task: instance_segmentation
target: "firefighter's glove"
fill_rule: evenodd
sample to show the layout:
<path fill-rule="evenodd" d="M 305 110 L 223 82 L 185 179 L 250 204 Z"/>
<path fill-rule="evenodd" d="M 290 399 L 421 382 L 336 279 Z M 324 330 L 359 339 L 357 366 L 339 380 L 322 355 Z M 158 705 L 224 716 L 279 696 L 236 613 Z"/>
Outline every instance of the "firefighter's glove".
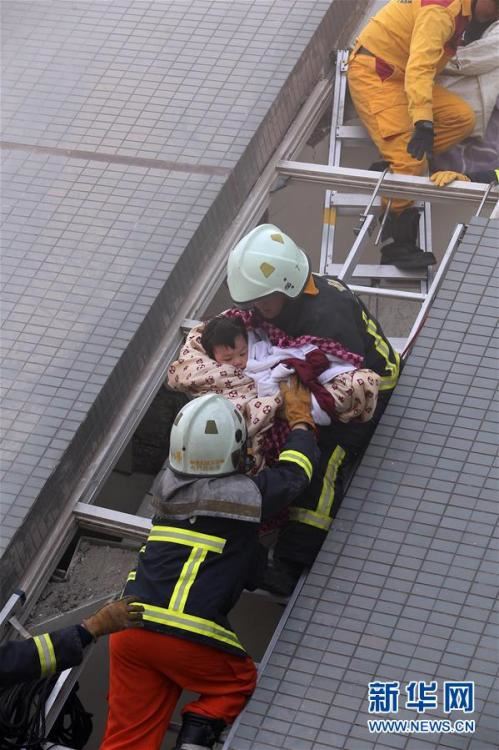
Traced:
<path fill-rule="evenodd" d="M 422 120 L 415 123 L 415 128 L 407 147 L 407 151 L 414 159 L 421 160 L 426 156 L 428 159 L 431 155 L 433 150 L 434 135 L 433 124 L 431 121 Z"/>
<path fill-rule="evenodd" d="M 96 639 L 100 636 L 120 631 L 130 627 L 142 627 L 142 614 L 145 608 L 141 605 L 132 603 L 133 597 L 129 596 L 107 604 L 95 614 L 86 619 L 82 623 L 83 627 Z"/>
<path fill-rule="evenodd" d="M 444 170 L 435 172 L 430 176 L 430 180 L 438 187 L 442 187 L 446 186 L 455 180 L 462 181 L 470 181 L 470 178 L 464 174 L 457 172 Z"/>
<path fill-rule="evenodd" d="M 286 381 L 281 382 L 280 389 L 284 404 L 284 416 L 291 428 L 299 424 L 307 424 L 310 428 L 315 429 L 315 425 L 311 415 L 311 401 L 309 389 L 302 385 L 295 374 Z"/>

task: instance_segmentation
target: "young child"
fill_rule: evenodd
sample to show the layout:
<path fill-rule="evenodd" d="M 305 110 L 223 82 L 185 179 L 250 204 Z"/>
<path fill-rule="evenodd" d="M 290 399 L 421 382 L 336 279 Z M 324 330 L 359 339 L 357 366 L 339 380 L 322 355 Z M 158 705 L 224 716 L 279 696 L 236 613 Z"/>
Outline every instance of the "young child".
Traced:
<path fill-rule="evenodd" d="M 312 391 L 312 416 L 316 425 L 331 425 L 331 413 L 339 414 L 344 411 L 342 402 L 334 398 L 325 386 L 338 376 L 355 370 L 354 366 L 330 354 L 325 354 L 312 344 L 305 344 L 299 347 L 284 347 L 274 346 L 262 330 L 248 330 L 240 319 L 220 315 L 207 322 L 201 336 L 201 344 L 207 354 L 219 364 L 230 365 L 242 371 L 255 382 L 258 397 L 273 396 L 279 394 L 279 383 L 296 372 Z M 368 409 L 375 406 L 375 402 L 367 405 Z M 361 410 L 357 416 L 361 416 Z"/>
<path fill-rule="evenodd" d="M 229 364 L 241 370 L 245 370 L 248 360 L 248 332 L 242 320 L 221 315 L 211 319 L 205 324 L 201 337 L 201 344 L 208 356 L 220 364 Z"/>
<path fill-rule="evenodd" d="M 282 405 L 278 382 L 272 382 L 272 367 L 265 362 L 257 364 L 269 378 L 268 383 L 264 377 L 254 379 L 255 371 L 251 368 L 252 356 L 252 342 L 266 348 L 270 345 L 264 339 L 263 331 L 246 328 L 245 322 L 235 315 L 224 314 L 191 329 L 177 359 L 169 367 L 167 384 L 169 388 L 195 397 L 210 393 L 216 393 L 229 399 L 244 417 L 248 433 L 248 449 L 254 460 L 253 475 L 267 464 L 273 462 L 282 445 L 284 438 L 281 421 L 276 417 Z M 370 370 L 354 369 L 347 371 L 349 363 L 342 360 L 344 372 L 325 384 L 324 388 L 332 397 L 335 417 L 343 423 L 351 420 L 366 421 L 370 419 L 376 405 L 379 376 Z M 284 354 L 276 359 L 276 363 L 291 358 L 291 351 L 286 346 Z M 308 364 L 303 359 L 294 361 L 295 369 Z M 290 370 L 280 376 L 287 379 Z M 310 389 L 314 390 L 314 384 L 310 383 Z M 260 395 L 269 392 L 275 395 Z M 314 422 L 317 417 L 314 410 Z"/>

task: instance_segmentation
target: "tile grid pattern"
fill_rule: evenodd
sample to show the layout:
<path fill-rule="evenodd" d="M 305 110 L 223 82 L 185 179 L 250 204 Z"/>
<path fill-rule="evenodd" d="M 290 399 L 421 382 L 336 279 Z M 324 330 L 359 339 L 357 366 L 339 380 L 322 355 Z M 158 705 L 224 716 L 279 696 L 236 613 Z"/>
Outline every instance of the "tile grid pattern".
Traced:
<path fill-rule="evenodd" d="M 366 6 L 365 0 L 262 0 L 240 3 L 181 0 L 137 4 L 128 0 L 112 2 L 2 2 L 2 30 L 5 37 L 2 111 L 5 141 L 28 146 L 3 150 L 3 211 L 2 313 L 3 317 L 2 442 L 0 521 L 0 602 L 9 594 L 58 519 L 68 497 L 141 374 L 142 364 L 156 354 L 161 336 L 193 284 L 193 270 L 201 271 L 329 59 L 332 46 L 344 43 L 355 20 Z M 111 156 L 161 159 L 178 163 L 179 171 L 69 157 L 65 151 L 76 148 Z M 192 41 L 199 34 L 201 55 L 192 58 Z M 254 84 L 259 93 L 258 102 L 246 99 Z M 164 66 L 153 83 L 153 61 Z M 36 145 L 55 149 L 55 153 L 36 152 Z M 227 176 L 208 172 L 227 169 Z"/>
<path fill-rule="evenodd" d="M 497 477 L 494 473 L 497 415 L 493 414 L 497 375 L 494 340 L 497 311 L 496 265 L 499 221 L 474 218 L 463 239 L 394 394 L 358 470 L 340 510 L 272 656 L 258 688 L 248 706 L 231 746 L 232 750 L 323 750 L 426 749 L 496 750 L 498 698 L 497 693 L 498 659 L 497 563 L 499 541 L 497 531 Z M 367 730 L 369 681 L 399 681 L 403 687 L 411 680 L 438 680 L 440 701 L 444 680 L 474 680 L 476 684 L 476 714 L 445 717 L 440 708 L 420 715 L 403 707 L 395 718 L 474 718 L 478 724 L 474 735 L 441 734 L 370 735 Z"/>

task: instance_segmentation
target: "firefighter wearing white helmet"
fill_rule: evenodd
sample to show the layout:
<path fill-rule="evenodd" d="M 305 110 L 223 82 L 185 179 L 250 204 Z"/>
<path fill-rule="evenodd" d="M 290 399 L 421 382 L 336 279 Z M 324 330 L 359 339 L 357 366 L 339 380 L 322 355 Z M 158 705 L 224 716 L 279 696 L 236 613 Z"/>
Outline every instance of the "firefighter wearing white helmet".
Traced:
<path fill-rule="evenodd" d="M 232 403 L 217 393 L 196 398 L 181 409 L 173 425 L 169 458 L 152 486 L 154 515 L 147 543 L 140 552 L 136 567 L 129 575 L 124 593 L 143 608 L 141 629 L 110 639 L 111 660 L 108 721 L 101 750 L 159 750 L 181 691 L 186 688 L 200 696 L 182 708 L 183 719 L 175 750 L 195 747 L 204 750 L 212 748 L 226 724 L 230 724 L 244 707 L 256 684 L 256 670 L 227 617 L 245 587 L 253 590 L 260 583 L 265 559 L 258 541 L 259 522 L 279 512 L 308 487 L 319 457 L 314 432 L 307 428 L 312 424 L 309 392 L 298 386 L 285 388 L 284 403 L 291 432 L 276 465 L 251 478 L 242 473 L 246 436 L 245 422 Z"/>
<path fill-rule="evenodd" d="M 329 529 L 334 515 L 341 501 L 348 473 L 368 441 L 399 376 L 399 357 L 384 334 L 379 323 L 356 295 L 339 279 L 310 273 L 307 256 L 286 233 L 274 225 L 264 224 L 254 229 L 235 246 L 228 260 L 227 277 L 230 294 L 235 304 L 254 307 L 252 325 L 268 322 L 292 339 L 307 336 L 331 339 L 358 357 L 360 369 L 373 371 L 380 376 L 380 392 L 376 409 L 370 421 L 362 423 L 333 421 L 331 426 L 319 428 L 320 465 L 308 491 L 290 507 L 289 522 L 280 530 L 273 557 L 273 567 L 267 570 L 264 587 L 276 594 L 289 594 L 303 569 L 311 566 Z"/>
<path fill-rule="evenodd" d="M 238 410 L 226 399 L 215 394 L 207 394 L 190 402 L 180 411 L 175 420 L 170 435 L 169 465 L 173 471 L 190 476 L 216 476 L 232 473 L 237 470 L 244 455 L 246 442 L 246 425 Z"/>
<path fill-rule="evenodd" d="M 292 299 L 298 297 L 303 291 L 310 273 L 310 263 L 307 256 L 288 235 L 272 224 L 264 224 L 256 227 L 235 246 L 229 257 L 227 271 L 227 279 L 231 297 L 236 304 L 244 304 L 275 292 L 280 292 Z"/>

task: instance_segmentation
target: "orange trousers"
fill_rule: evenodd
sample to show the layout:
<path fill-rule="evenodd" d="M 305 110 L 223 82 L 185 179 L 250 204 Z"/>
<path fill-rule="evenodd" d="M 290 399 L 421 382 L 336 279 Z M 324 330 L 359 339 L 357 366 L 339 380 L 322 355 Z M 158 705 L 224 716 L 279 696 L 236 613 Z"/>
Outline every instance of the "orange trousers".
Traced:
<path fill-rule="evenodd" d="M 423 176 L 426 172 L 428 167 L 426 158 L 419 160 L 413 158 L 407 151 L 407 146 L 414 130 L 414 126 L 409 114 L 408 101 L 404 88 L 404 72 L 396 68 L 391 69 L 373 57 L 354 52 L 350 56 L 348 68 L 348 81 L 350 93 L 357 112 L 384 160 L 389 162 L 394 173 Z M 474 113 L 470 106 L 458 96 L 438 85 L 433 86 L 433 117 L 435 137 L 433 149 L 435 153 L 443 152 L 464 139 L 472 132 L 474 125 Z M 391 211 L 399 213 L 411 205 L 412 201 L 400 199 L 392 199 Z"/>
<path fill-rule="evenodd" d="M 240 657 L 188 640 L 143 629 L 131 629 L 110 635 L 110 683 L 108 699 L 109 706 L 107 723 L 101 750 L 159 750 L 183 688 L 199 694 L 200 698 L 183 707 L 183 713 L 190 712 L 232 723 L 245 705 L 256 685 L 256 668 L 250 656 Z"/>

